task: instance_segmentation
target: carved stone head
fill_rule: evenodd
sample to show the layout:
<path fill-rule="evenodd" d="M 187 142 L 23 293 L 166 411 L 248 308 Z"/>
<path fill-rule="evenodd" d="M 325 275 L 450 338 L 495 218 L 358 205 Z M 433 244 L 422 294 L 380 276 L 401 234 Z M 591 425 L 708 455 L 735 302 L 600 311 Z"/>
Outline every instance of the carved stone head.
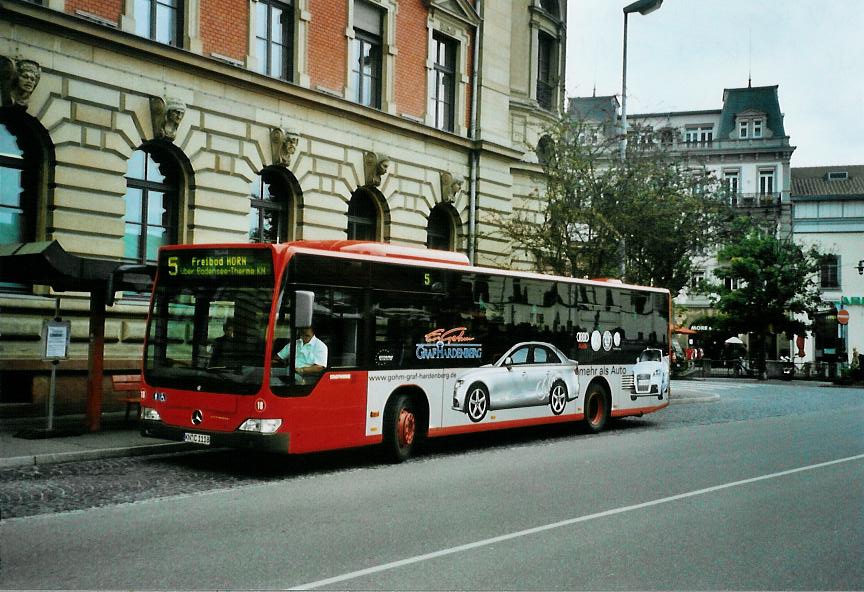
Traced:
<path fill-rule="evenodd" d="M 291 158 L 295 152 L 299 142 L 299 135 L 279 128 L 272 128 L 270 133 L 271 145 L 272 161 L 274 165 L 288 167 L 290 163 Z"/>
<path fill-rule="evenodd" d="M 174 141 L 180 124 L 185 114 L 186 108 L 185 104 L 181 101 L 169 98 L 167 101 L 161 97 L 151 97 L 150 101 L 151 113 L 154 131 L 154 137 L 158 139 L 164 139 L 170 141 Z"/>
<path fill-rule="evenodd" d="M 365 187 L 380 187 L 383 177 L 388 174 L 391 163 L 389 159 L 385 156 L 380 156 L 373 152 L 365 152 L 364 157 Z"/>
<path fill-rule="evenodd" d="M 41 79 L 41 67 L 37 62 L 25 59 L 13 59 L 2 57 L 0 62 L 0 89 L 2 89 L 2 105 L 7 106 L 17 106 L 27 108 L 30 97 Z"/>
<path fill-rule="evenodd" d="M 460 176 L 444 171 L 441 174 L 441 191 L 442 201 L 444 202 L 453 203 L 462 189 L 464 179 Z"/>

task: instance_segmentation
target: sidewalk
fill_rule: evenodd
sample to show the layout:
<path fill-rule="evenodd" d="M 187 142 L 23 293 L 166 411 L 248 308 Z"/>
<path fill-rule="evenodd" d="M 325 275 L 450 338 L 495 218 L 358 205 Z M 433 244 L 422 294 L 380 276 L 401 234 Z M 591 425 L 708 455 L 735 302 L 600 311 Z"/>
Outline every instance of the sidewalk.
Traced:
<path fill-rule="evenodd" d="M 164 442 L 140 436 L 137 421 L 124 422 L 123 412 L 103 414 L 101 431 L 89 434 L 84 430 L 85 422 L 84 415 L 55 417 L 54 427 L 59 436 L 43 438 L 19 437 L 23 433 L 45 430 L 46 418 L 0 419 L 0 469 L 13 467 L 126 456 L 168 453 L 195 449 L 191 444 Z"/>

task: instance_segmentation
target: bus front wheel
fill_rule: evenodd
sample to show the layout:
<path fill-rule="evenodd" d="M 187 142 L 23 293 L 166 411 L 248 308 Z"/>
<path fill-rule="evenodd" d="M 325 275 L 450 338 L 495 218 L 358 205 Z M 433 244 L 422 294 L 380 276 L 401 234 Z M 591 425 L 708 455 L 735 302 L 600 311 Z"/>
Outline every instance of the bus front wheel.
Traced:
<path fill-rule="evenodd" d="M 391 462 L 400 463 L 410 458 L 421 435 L 421 428 L 417 411 L 417 406 L 410 396 L 402 394 L 392 399 L 388 405 L 385 413 L 384 438 L 384 447 L 386 456 Z"/>

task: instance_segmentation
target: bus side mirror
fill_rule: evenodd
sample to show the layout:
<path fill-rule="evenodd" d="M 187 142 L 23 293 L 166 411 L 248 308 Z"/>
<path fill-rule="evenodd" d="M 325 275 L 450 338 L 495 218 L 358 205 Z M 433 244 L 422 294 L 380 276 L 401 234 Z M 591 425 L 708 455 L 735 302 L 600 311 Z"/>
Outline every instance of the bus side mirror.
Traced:
<path fill-rule="evenodd" d="M 314 293 L 310 291 L 298 291 L 295 291 L 295 305 L 294 318 L 296 327 L 310 327 L 312 323 L 314 300 Z"/>

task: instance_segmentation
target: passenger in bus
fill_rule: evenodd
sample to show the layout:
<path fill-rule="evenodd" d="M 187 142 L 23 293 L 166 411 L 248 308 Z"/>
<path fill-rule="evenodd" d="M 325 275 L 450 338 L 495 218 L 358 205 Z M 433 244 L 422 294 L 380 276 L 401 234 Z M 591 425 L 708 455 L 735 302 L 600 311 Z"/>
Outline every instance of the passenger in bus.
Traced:
<path fill-rule="evenodd" d="M 229 317 L 224 321 L 223 328 L 223 335 L 215 339 L 213 344 L 212 351 L 209 363 L 209 367 L 213 368 L 218 367 L 231 367 L 241 365 L 242 358 L 241 345 L 236 334 L 236 323 L 234 317 Z"/>
<path fill-rule="evenodd" d="M 314 378 L 319 375 L 326 369 L 328 361 L 328 346 L 316 336 L 312 327 L 299 328 L 300 336 L 296 343 L 295 364 L 295 379 L 302 384 L 306 377 Z M 276 354 L 278 361 L 284 362 L 290 353 L 290 343 Z"/>

